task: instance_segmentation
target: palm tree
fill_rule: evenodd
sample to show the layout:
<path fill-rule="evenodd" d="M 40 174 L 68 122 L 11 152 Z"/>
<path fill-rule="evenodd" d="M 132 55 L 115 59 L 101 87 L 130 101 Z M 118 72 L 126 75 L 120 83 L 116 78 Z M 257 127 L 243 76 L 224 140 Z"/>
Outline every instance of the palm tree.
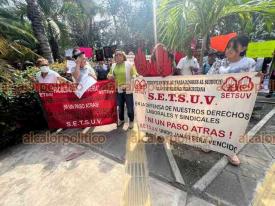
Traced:
<path fill-rule="evenodd" d="M 25 17 L 24 19 L 25 12 L 24 8 L 19 5 L 15 6 L 11 6 L 0 0 L 0 35 L 9 41 L 15 41 L 31 49 L 35 49 L 36 47 L 37 41 L 33 34 L 32 33 L 31 25 L 28 20 L 27 21 Z"/>
<path fill-rule="evenodd" d="M 158 21 L 160 36 L 161 40 L 173 49 L 180 49 L 193 37 L 203 38 L 200 58 L 200 62 L 202 65 L 202 59 L 206 48 L 208 35 L 212 33 L 218 23 L 222 20 L 230 16 L 239 15 L 247 15 L 257 13 L 267 16 L 274 16 L 275 0 L 162 0 L 158 13 Z"/>
<path fill-rule="evenodd" d="M 0 4 L 2 3 L 0 10 L 0 58 L 2 62 L 3 59 L 12 63 L 19 61 L 24 62 L 22 61 L 29 60 L 34 60 L 39 56 L 34 52 L 36 52 L 37 42 L 36 38 L 33 36 L 31 26 L 29 22 L 24 18 L 22 18 L 23 11 L 19 8 L 10 6 L 3 3 L 8 3 L 2 1 Z"/>
<path fill-rule="evenodd" d="M 45 57 L 51 63 L 53 63 L 53 57 L 51 49 L 49 43 L 45 27 L 43 20 L 43 14 L 41 11 L 37 2 L 37 0 L 26 0 L 27 4 L 27 15 L 29 19 L 31 22 L 33 31 L 35 36 L 38 41 L 40 49 L 40 51 L 43 57 Z"/>

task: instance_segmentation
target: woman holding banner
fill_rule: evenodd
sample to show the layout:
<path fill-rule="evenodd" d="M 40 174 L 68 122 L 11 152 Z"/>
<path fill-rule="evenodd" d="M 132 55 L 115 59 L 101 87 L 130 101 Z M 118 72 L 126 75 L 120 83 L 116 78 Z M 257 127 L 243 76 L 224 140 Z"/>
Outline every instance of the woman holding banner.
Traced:
<path fill-rule="evenodd" d="M 210 69 L 207 74 L 223 74 L 232 73 L 251 72 L 255 72 L 256 70 L 256 62 L 251 58 L 249 58 L 245 57 L 246 51 L 249 41 L 248 37 L 244 36 L 238 36 L 233 38 L 229 41 L 225 51 L 225 54 L 226 58 L 222 60 L 217 60 Z M 240 164 L 240 160 L 237 155 L 232 155 L 234 156 L 228 156 L 228 160 L 232 165 L 239 166 Z M 262 76 L 260 74 L 260 73 L 258 75 Z"/>
<path fill-rule="evenodd" d="M 255 72 L 256 70 L 256 62 L 251 58 L 245 57 L 246 51 L 249 41 L 248 37 L 244 36 L 239 36 L 231 39 L 228 43 L 225 53 L 226 58 L 221 60 L 217 60 L 210 69 L 207 74 L 221 74 L 232 73 L 251 72 Z"/>
<path fill-rule="evenodd" d="M 110 79 L 114 79 L 116 81 L 117 89 L 117 100 L 119 108 L 119 119 L 118 126 L 121 126 L 124 122 L 124 106 L 126 102 L 127 111 L 129 119 L 129 129 L 133 129 L 134 113 L 134 108 L 133 95 L 131 87 L 131 81 L 137 74 L 135 67 L 133 65 L 126 61 L 126 56 L 124 52 L 120 50 L 115 51 L 115 56 L 114 58 L 115 62 L 112 66 L 108 75 L 109 80 Z"/>

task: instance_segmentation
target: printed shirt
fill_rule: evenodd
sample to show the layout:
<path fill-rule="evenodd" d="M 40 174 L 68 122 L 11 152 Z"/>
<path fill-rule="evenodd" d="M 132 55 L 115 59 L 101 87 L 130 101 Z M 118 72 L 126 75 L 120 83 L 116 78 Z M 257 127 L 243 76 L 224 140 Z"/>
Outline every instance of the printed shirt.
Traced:
<path fill-rule="evenodd" d="M 216 61 L 208 72 L 207 74 L 221 74 L 234 73 L 251 72 L 255 72 L 256 70 L 256 63 L 253 59 L 245 57 L 243 57 L 237 62 L 230 63 L 227 59 L 217 60 Z"/>
<path fill-rule="evenodd" d="M 52 70 L 49 70 L 48 74 L 43 78 L 41 74 L 41 71 L 36 74 L 36 80 L 40 83 L 58 83 L 58 77 L 60 77 L 60 75 L 56 72 Z"/>

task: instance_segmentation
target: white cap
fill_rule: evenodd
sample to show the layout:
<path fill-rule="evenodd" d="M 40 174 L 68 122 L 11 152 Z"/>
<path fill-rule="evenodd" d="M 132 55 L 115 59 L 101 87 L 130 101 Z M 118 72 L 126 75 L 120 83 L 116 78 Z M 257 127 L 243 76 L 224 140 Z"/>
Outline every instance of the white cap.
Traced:
<path fill-rule="evenodd" d="M 42 73 L 48 73 L 50 69 L 49 66 L 41 66 L 40 69 Z"/>

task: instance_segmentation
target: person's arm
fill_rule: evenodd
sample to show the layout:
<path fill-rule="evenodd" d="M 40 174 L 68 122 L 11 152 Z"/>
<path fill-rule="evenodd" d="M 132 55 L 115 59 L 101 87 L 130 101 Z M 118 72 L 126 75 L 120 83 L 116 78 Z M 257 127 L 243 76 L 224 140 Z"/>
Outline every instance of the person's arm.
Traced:
<path fill-rule="evenodd" d="M 131 77 L 134 78 L 138 76 L 140 74 L 138 74 L 135 66 L 134 64 L 131 68 Z"/>
<path fill-rule="evenodd" d="M 70 83 L 72 82 L 63 77 L 59 76 L 60 77 L 57 77 L 59 83 Z"/>
<path fill-rule="evenodd" d="M 182 68 L 183 68 L 184 61 L 183 57 L 178 63 L 178 65 L 176 67 L 175 71 L 176 75 L 180 75 L 181 73 Z"/>
<path fill-rule="evenodd" d="M 59 75 L 61 74 L 57 73 L 59 72 L 53 71 L 55 76 L 56 76 L 57 80 L 57 83 L 60 83 L 71 82 L 69 81 L 65 78 Z"/>
<path fill-rule="evenodd" d="M 108 79 L 114 79 L 113 70 L 113 65 L 112 67 L 111 65 L 110 70 L 107 76 Z"/>
<path fill-rule="evenodd" d="M 78 82 L 80 77 L 80 65 L 82 60 L 79 56 L 76 61 L 76 65 L 73 72 L 72 73 L 73 78 Z"/>
<path fill-rule="evenodd" d="M 89 65 L 89 74 L 88 75 L 92 77 L 96 80 L 97 80 L 97 75 L 94 69 Z"/>
<path fill-rule="evenodd" d="M 199 63 L 197 59 L 195 57 L 195 69 L 197 69 L 196 75 L 197 74 L 202 74 L 202 70 Z"/>
<path fill-rule="evenodd" d="M 199 69 L 200 67 L 196 58 L 192 58 L 192 61 L 190 67 L 189 67 L 191 71 L 192 75 L 197 75 L 199 73 Z"/>

